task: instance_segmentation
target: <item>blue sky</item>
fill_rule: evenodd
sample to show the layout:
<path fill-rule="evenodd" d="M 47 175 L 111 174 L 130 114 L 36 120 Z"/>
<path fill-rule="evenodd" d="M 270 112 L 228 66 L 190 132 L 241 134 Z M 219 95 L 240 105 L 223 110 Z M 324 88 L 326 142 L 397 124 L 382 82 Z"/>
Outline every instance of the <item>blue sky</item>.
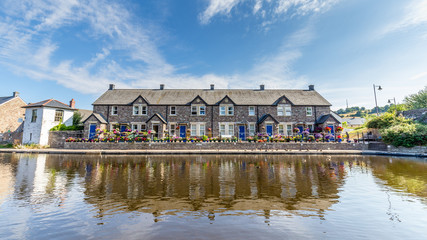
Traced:
<path fill-rule="evenodd" d="M 305 89 L 310 84 L 333 104 L 333 109 L 343 108 L 347 99 L 350 106 L 374 107 L 373 84 L 381 85 L 383 90 L 377 94 L 379 105 L 385 105 L 388 99 L 395 97 L 399 103 L 406 95 L 417 92 L 427 84 L 427 0 L 192 0 L 147 0 L 143 1 L 77 0 L 2 0 L 0 6 L 0 96 L 8 96 L 14 91 L 19 91 L 26 102 L 34 102 L 52 98 L 65 102 L 76 98 L 77 107 L 91 109 L 91 103 L 107 89 L 109 83 L 114 83 L 119 88 L 157 88 L 161 82 L 168 88 L 208 88 L 212 82 L 218 88 L 257 88 L 262 83 L 268 88 Z"/>

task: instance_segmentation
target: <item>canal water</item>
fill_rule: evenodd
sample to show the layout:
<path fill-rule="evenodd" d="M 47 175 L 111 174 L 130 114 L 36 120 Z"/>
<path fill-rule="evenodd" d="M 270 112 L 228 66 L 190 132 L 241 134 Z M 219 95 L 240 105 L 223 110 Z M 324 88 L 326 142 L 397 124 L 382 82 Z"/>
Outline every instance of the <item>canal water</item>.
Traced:
<path fill-rule="evenodd" d="M 303 156 L 249 156 L 197 155 L 181 156 L 113 156 L 0 154 L 0 239 L 427 239 L 427 159 L 418 159 L 372 156 Z"/>

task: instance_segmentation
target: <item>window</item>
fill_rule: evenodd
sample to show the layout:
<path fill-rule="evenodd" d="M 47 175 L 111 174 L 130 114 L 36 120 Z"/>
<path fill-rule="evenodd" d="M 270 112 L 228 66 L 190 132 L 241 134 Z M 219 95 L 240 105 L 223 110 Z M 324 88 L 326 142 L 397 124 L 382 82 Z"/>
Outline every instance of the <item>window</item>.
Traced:
<path fill-rule="evenodd" d="M 254 123 L 250 123 L 249 126 L 249 134 L 250 136 L 254 136 L 255 134 L 255 124 Z"/>
<path fill-rule="evenodd" d="M 176 107 L 175 106 L 171 106 L 170 109 L 170 115 L 176 115 Z"/>
<path fill-rule="evenodd" d="M 197 124 L 191 124 L 191 136 L 197 136 Z"/>
<path fill-rule="evenodd" d="M 37 118 L 37 109 L 33 109 L 32 111 L 32 115 L 31 122 L 36 122 Z"/>
<path fill-rule="evenodd" d="M 227 115 L 230 116 L 234 115 L 234 106 L 232 105 L 221 105 L 220 108 L 220 115 L 223 116 Z"/>
<path fill-rule="evenodd" d="M 199 136 L 201 136 L 205 135 L 205 124 L 200 124 L 199 127 Z"/>
<path fill-rule="evenodd" d="M 306 116 L 312 116 L 312 107 L 306 107 Z"/>
<path fill-rule="evenodd" d="M 191 115 L 197 115 L 197 106 L 191 106 Z"/>
<path fill-rule="evenodd" d="M 288 136 L 292 136 L 292 125 L 287 125 L 287 134 Z"/>
<path fill-rule="evenodd" d="M 279 130 L 278 128 L 279 132 L 280 135 L 284 135 L 285 134 L 284 130 L 284 126 L 285 125 L 281 124 L 279 126 Z"/>
<path fill-rule="evenodd" d="M 277 106 L 277 115 L 280 116 L 284 116 L 284 105 L 281 104 Z"/>
<path fill-rule="evenodd" d="M 314 127 L 313 124 L 309 124 L 307 125 L 310 130 L 310 132 L 313 132 L 314 131 Z"/>
<path fill-rule="evenodd" d="M 141 131 L 146 131 L 146 124 L 141 124 Z"/>
<path fill-rule="evenodd" d="M 220 115 L 226 115 L 226 107 L 224 106 L 220 106 Z"/>
<path fill-rule="evenodd" d="M 234 134 L 234 125 L 230 124 L 228 127 L 229 127 L 228 135 L 229 135 L 233 136 Z"/>
<path fill-rule="evenodd" d="M 228 106 L 228 115 L 234 115 L 234 106 Z"/>
<path fill-rule="evenodd" d="M 63 118 L 64 112 L 63 110 L 56 110 L 55 113 L 55 117 L 54 121 L 58 122 L 62 122 Z"/>
<path fill-rule="evenodd" d="M 136 124 L 132 124 L 132 129 L 133 131 L 137 131 L 138 129 L 138 125 Z"/>
<path fill-rule="evenodd" d="M 205 113 L 206 107 L 204 106 L 200 106 L 199 109 L 199 115 L 205 115 Z"/>
<path fill-rule="evenodd" d="M 291 105 L 290 104 L 286 104 L 285 106 L 285 110 L 286 116 L 291 116 L 291 112 L 292 114 L 291 109 Z"/>
<path fill-rule="evenodd" d="M 118 113 L 118 107 L 116 106 L 112 106 L 111 115 L 117 115 Z"/>
<path fill-rule="evenodd" d="M 255 107 L 253 106 L 249 106 L 249 116 L 255 116 Z"/>
<path fill-rule="evenodd" d="M 170 124 L 170 134 L 171 136 L 175 136 L 176 130 L 176 124 Z"/>
<path fill-rule="evenodd" d="M 133 105 L 133 115 L 139 115 L 139 106 L 135 105 L 134 107 Z"/>
<path fill-rule="evenodd" d="M 225 126 L 225 124 L 220 124 L 220 135 L 226 135 Z"/>
<path fill-rule="evenodd" d="M 147 106 L 143 105 L 142 107 L 141 105 L 141 114 L 143 115 L 147 115 Z"/>

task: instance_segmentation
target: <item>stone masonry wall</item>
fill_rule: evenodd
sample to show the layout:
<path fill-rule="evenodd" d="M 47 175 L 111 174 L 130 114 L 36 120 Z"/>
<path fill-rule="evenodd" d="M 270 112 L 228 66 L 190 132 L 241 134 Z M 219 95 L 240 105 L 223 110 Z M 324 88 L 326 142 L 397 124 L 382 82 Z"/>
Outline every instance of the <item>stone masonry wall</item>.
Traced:
<path fill-rule="evenodd" d="M 65 148 L 64 145 L 66 143 L 65 140 L 69 137 L 78 138 L 82 138 L 83 136 L 83 130 L 78 130 L 80 131 L 50 131 L 49 134 L 49 138 L 48 145 L 53 148 Z"/>
<path fill-rule="evenodd" d="M 250 143 L 246 142 L 216 143 L 185 143 L 181 142 L 173 143 L 162 142 L 140 143 L 142 142 L 134 143 L 125 143 L 127 142 L 111 143 L 97 142 L 93 143 L 71 142 L 64 142 L 64 149 L 91 149 L 114 150 L 210 150 L 222 149 L 227 150 L 262 150 L 266 149 L 297 150 L 362 150 L 366 148 L 366 144 L 344 143 L 266 143 Z"/>
<path fill-rule="evenodd" d="M 18 122 L 18 118 L 24 119 L 25 112 L 25 108 L 21 108 L 27 104 L 21 99 L 22 98 L 17 97 L 16 97 L 11 100 L 1 105 L 0 106 L 0 133 L 4 133 L 9 131 L 14 132 L 22 125 L 22 122 Z"/>

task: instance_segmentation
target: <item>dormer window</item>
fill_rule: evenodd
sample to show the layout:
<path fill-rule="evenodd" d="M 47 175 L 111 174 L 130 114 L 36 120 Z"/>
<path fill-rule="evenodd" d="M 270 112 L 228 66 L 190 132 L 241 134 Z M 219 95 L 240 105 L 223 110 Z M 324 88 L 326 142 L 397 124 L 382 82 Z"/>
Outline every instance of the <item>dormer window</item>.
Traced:
<path fill-rule="evenodd" d="M 312 116 L 312 107 L 306 107 L 306 116 Z"/>
<path fill-rule="evenodd" d="M 118 106 L 112 106 L 111 113 L 111 115 L 117 115 L 118 113 Z"/>
<path fill-rule="evenodd" d="M 136 105 L 133 105 L 133 115 L 147 115 L 147 106 L 145 105 L 140 104 Z"/>
<path fill-rule="evenodd" d="M 277 107 L 277 115 L 280 116 L 284 116 L 284 105 L 283 104 L 279 104 Z"/>
<path fill-rule="evenodd" d="M 199 115 L 205 115 L 206 109 L 206 107 L 204 106 L 199 106 Z"/>
<path fill-rule="evenodd" d="M 197 115 L 197 106 L 191 106 L 191 115 Z"/>
<path fill-rule="evenodd" d="M 206 114 L 206 106 L 204 105 L 192 105 L 191 108 L 191 115 L 194 116 L 205 116 Z"/>
<path fill-rule="evenodd" d="M 283 105 L 285 106 L 285 115 L 287 116 L 291 116 L 292 114 L 291 106 L 292 105 L 288 104 Z"/>
<path fill-rule="evenodd" d="M 249 106 L 249 116 L 255 116 L 255 106 Z"/>
<path fill-rule="evenodd" d="M 170 115 L 176 115 L 176 106 L 171 106 L 170 109 Z"/>
<path fill-rule="evenodd" d="M 234 106 L 232 105 L 220 105 L 220 110 L 219 114 L 222 116 L 230 116 L 234 115 Z"/>

